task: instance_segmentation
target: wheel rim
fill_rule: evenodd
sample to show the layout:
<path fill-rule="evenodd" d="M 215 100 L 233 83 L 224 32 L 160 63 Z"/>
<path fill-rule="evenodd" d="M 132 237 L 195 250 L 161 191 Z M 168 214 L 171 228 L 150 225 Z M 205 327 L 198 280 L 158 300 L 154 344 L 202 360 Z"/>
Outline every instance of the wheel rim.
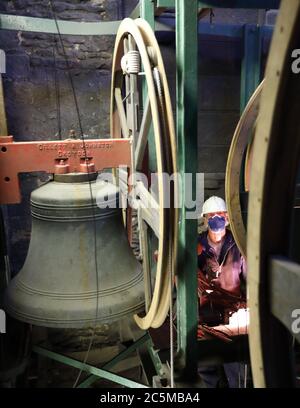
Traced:
<path fill-rule="evenodd" d="M 260 98 L 263 85 L 263 81 L 253 94 L 248 103 L 238 123 L 232 140 L 227 160 L 225 184 L 225 193 L 229 220 L 234 239 L 242 254 L 246 257 L 246 230 L 242 216 L 240 183 L 243 160 L 245 153 L 252 143 L 249 144 L 254 126 L 257 118 Z M 245 173 L 245 186 L 248 186 L 249 170 L 251 160 L 249 160 L 249 154 L 247 154 L 248 160 L 246 160 Z"/>
<path fill-rule="evenodd" d="M 171 271 L 175 269 L 170 260 L 176 259 L 176 249 L 174 235 L 176 230 L 174 221 L 178 215 L 174 208 L 166 208 L 167 194 L 164 184 L 163 173 L 172 174 L 176 172 L 176 164 L 175 137 L 170 98 L 161 56 L 155 37 L 149 25 L 142 19 L 135 20 L 125 19 L 121 24 L 117 34 L 113 59 L 111 95 L 111 131 L 112 137 L 131 137 L 132 143 L 132 163 L 133 171 L 140 170 L 142 158 L 145 153 L 149 129 L 149 114 L 152 121 L 155 147 L 158 187 L 157 199 L 152 207 L 156 207 L 155 211 L 149 211 L 143 204 L 149 199 L 149 189 L 140 181 L 134 180 L 134 188 L 140 198 L 134 203 L 137 207 L 140 235 L 141 248 L 143 253 L 143 265 L 145 282 L 146 312 L 145 317 L 135 316 L 136 323 L 143 329 L 160 326 L 166 318 L 170 299 L 170 287 Z M 139 106 L 136 74 L 123 74 L 121 66 L 122 57 L 129 51 L 138 51 L 143 69 L 148 97 L 144 99 L 145 103 L 143 117 L 138 126 L 137 113 Z M 148 257 L 147 228 L 151 229 L 158 238 L 158 253 L 153 294 L 150 293 L 150 275 Z M 121 99 L 122 79 L 126 95 L 126 109 Z M 126 225 L 130 233 L 131 227 L 130 223 Z M 128 103 L 127 95 L 131 95 Z"/>
<path fill-rule="evenodd" d="M 291 50 L 299 48 L 300 22 L 300 2 L 295 0 L 283 0 L 273 36 L 261 101 L 253 152 L 248 213 L 247 246 L 249 276 L 248 277 L 248 294 L 250 310 L 250 328 L 249 332 L 251 363 L 255 387 L 289 387 L 295 385 L 293 354 L 291 339 L 291 312 L 298 304 L 300 283 L 299 274 L 299 263 L 291 261 L 290 252 L 292 241 L 290 236 L 296 173 L 299 165 L 300 145 L 300 125 L 298 96 L 300 89 L 299 75 L 294 75 L 291 70 Z M 299 334 L 293 334 L 299 341 Z M 268 222 L 273 219 L 272 225 Z"/>

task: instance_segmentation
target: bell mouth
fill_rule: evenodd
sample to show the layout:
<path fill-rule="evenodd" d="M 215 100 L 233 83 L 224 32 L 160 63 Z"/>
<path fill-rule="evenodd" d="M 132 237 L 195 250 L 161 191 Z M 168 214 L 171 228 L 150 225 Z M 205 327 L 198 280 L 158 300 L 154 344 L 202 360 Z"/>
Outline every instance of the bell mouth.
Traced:
<path fill-rule="evenodd" d="M 54 174 L 53 180 L 57 182 L 64 183 L 81 183 L 85 182 L 94 181 L 97 179 L 98 173 L 96 172 L 91 172 L 89 173 L 76 173 L 58 174 Z"/>

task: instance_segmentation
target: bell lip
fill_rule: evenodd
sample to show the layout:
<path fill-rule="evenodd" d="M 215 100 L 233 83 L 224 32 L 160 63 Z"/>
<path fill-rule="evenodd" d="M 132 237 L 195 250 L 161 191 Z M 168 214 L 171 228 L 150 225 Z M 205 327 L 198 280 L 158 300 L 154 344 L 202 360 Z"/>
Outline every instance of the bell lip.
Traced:
<path fill-rule="evenodd" d="M 77 173 L 57 174 L 53 174 L 53 181 L 61 183 L 79 183 L 95 181 L 97 179 L 98 173 L 99 172 L 94 172 L 84 173 L 81 172 Z"/>
<path fill-rule="evenodd" d="M 84 301 L 81 299 L 76 300 L 72 299 L 62 299 L 61 301 L 54 298 L 45 299 L 44 297 L 37 294 L 36 299 L 40 300 L 34 305 L 32 295 L 25 292 L 21 292 L 16 285 L 15 277 L 10 283 L 4 295 L 4 309 L 7 314 L 13 318 L 26 323 L 36 326 L 55 328 L 78 328 L 89 327 L 94 324 L 101 324 L 117 322 L 124 318 L 130 317 L 137 313 L 144 312 L 145 306 L 145 302 L 141 290 L 143 282 L 139 281 L 135 286 L 135 291 L 141 295 L 136 295 L 132 298 L 132 302 L 128 302 L 127 296 L 121 298 L 119 304 L 112 308 L 105 301 L 106 296 L 100 298 L 98 304 L 98 312 L 96 312 L 95 298 L 90 298 Z"/>
<path fill-rule="evenodd" d="M 55 318 L 43 315 L 27 315 L 12 307 L 6 306 L 6 313 L 11 317 L 21 322 L 35 326 L 60 329 L 72 329 L 87 328 L 96 325 L 118 322 L 125 318 L 130 318 L 136 314 L 144 313 L 145 309 L 145 301 L 140 301 L 140 302 L 123 310 L 119 313 L 115 313 L 111 315 L 103 315 L 99 313 L 96 320 L 96 310 L 85 317 L 81 317 L 70 319 L 68 317 L 62 318 Z"/>

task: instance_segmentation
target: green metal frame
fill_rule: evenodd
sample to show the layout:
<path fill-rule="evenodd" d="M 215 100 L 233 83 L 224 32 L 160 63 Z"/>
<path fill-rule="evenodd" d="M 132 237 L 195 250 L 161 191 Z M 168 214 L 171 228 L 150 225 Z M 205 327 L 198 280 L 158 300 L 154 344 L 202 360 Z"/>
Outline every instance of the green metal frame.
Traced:
<path fill-rule="evenodd" d="M 197 15 L 199 8 L 212 7 L 245 8 L 278 8 L 280 1 L 276 0 L 213 0 L 204 2 L 196 0 L 156 0 L 156 7 L 176 7 L 176 67 L 177 71 L 176 86 L 176 108 L 178 155 L 179 170 L 183 181 L 181 188 L 182 200 L 185 196 L 184 174 L 188 173 L 197 174 L 197 123 L 198 75 L 197 71 L 198 61 L 198 24 Z M 197 342 L 198 309 L 197 304 L 197 258 L 196 254 L 197 236 L 197 220 L 186 219 L 186 209 L 181 205 L 179 229 L 178 278 L 177 308 L 178 324 L 178 367 L 185 379 L 192 379 L 196 377 L 198 359 L 201 354 L 201 344 Z M 244 29 L 244 55 L 241 65 L 241 94 L 240 105 L 241 113 L 260 81 L 261 71 L 261 27 L 247 24 Z M 155 9 L 153 0 L 141 0 L 141 16 L 150 22 L 154 27 L 154 15 Z"/>
<path fill-rule="evenodd" d="M 279 8 L 280 0 L 207 0 L 205 1 L 198 1 L 198 7 L 202 8 L 203 7 L 210 7 L 231 8 L 236 9 L 240 8 L 253 9 L 274 9 Z M 157 7 L 161 7 L 174 8 L 176 1 L 174 0 L 156 0 Z M 186 3 L 190 3 L 187 0 Z"/>
<path fill-rule="evenodd" d="M 93 384 L 96 381 L 100 379 L 105 379 L 130 388 L 148 388 L 148 386 L 128 379 L 108 371 L 121 361 L 140 348 L 146 345 L 149 354 L 156 371 L 157 375 L 164 377 L 164 371 L 163 366 L 159 357 L 158 352 L 154 350 L 154 345 L 150 336 L 147 332 L 146 334 L 136 341 L 125 350 L 120 353 L 100 368 L 91 365 L 52 351 L 39 346 L 34 346 L 33 351 L 38 354 L 86 372 L 92 374 L 79 384 L 77 388 L 86 388 Z"/>
<path fill-rule="evenodd" d="M 185 196 L 184 174 L 188 173 L 197 174 L 197 107 L 198 75 L 197 71 L 198 61 L 198 26 L 197 13 L 200 7 L 257 8 L 277 8 L 280 0 L 207 0 L 203 2 L 196 0 L 141 0 L 132 13 L 133 18 L 141 16 L 149 22 L 153 28 L 155 24 L 155 7 L 176 7 L 176 25 L 177 97 L 176 108 L 178 155 L 179 171 L 183 177 L 182 194 L 183 200 Z M 197 374 L 197 361 L 200 354 L 198 349 L 197 338 L 197 281 L 196 277 L 197 265 L 196 247 L 197 243 L 197 221 L 186 219 L 186 209 L 182 206 L 180 215 L 179 232 L 179 262 L 177 303 L 178 307 L 178 364 L 185 378 L 194 378 Z M 87 387 L 99 378 L 104 378 L 129 387 L 146 387 L 143 385 L 106 371 L 130 353 L 146 343 L 158 375 L 162 375 L 163 371 L 159 357 L 154 350 L 150 335 L 145 336 L 105 365 L 101 369 L 39 347 L 34 347 L 35 352 L 92 374 L 78 386 Z M 241 83 L 241 111 L 260 80 L 261 32 L 260 27 L 252 26 L 245 26 L 244 33 L 244 57 L 242 62 Z M 53 20 L 28 17 L 0 15 L 0 29 L 35 31 L 50 33 L 57 33 L 57 28 Z M 120 22 L 83 23 L 63 21 L 58 21 L 61 34 L 92 35 L 115 35 Z"/>
<path fill-rule="evenodd" d="M 176 74 L 177 100 L 176 109 L 178 156 L 179 171 L 182 178 L 181 194 L 183 201 L 185 197 L 185 174 L 190 173 L 195 176 L 197 172 L 197 133 L 198 111 L 197 107 L 198 93 L 198 25 L 197 18 L 198 0 L 190 0 L 186 1 L 176 0 Z M 178 280 L 177 307 L 178 323 L 178 354 L 183 365 L 183 378 L 194 379 L 197 374 L 197 327 L 198 323 L 197 290 L 197 219 L 187 219 L 185 206 L 181 205 L 179 220 Z"/>
<path fill-rule="evenodd" d="M 240 104 L 240 112 L 242 113 L 248 102 L 251 96 L 259 84 L 261 80 L 261 44 L 262 42 L 261 27 L 256 25 L 245 25 L 244 30 L 244 55 L 241 64 L 241 81 Z"/>
<path fill-rule="evenodd" d="M 52 19 L 31 17 L 0 14 L 0 29 L 8 30 L 27 31 L 57 34 L 57 27 L 55 21 Z M 82 23 L 62 20 L 57 20 L 58 27 L 62 35 L 104 35 L 115 35 L 117 31 L 120 21 L 86 22 Z"/>

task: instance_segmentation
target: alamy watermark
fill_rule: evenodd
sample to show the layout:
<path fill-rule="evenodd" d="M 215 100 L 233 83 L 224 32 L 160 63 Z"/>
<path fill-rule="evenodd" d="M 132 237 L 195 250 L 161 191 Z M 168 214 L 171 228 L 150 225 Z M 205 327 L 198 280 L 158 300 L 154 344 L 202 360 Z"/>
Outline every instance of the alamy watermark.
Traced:
<path fill-rule="evenodd" d="M 294 74 L 299 74 L 300 72 L 300 49 L 294 49 L 291 54 L 291 57 L 295 60 L 293 60 L 291 65 L 291 69 Z"/>
<path fill-rule="evenodd" d="M 136 172 L 128 176 L 127 172 L 124 167 L 119 167 L 117 174 L 118 174 L 119 185 L 121 193 L 121 199 L 117 201 L 116 197 L 108 196 L 104 196 L 100 188 L 96 197 L 96 203 L 99 208 L 115 208 L 118 201 L 118 208 L 127 208 L 127 205 L 135 209 L 159 210 L 160 206 L 163 208 L 179 208 L 184 209 L 185 219 L 198 219 L 201 213 L 204 200 L 204 173 L 198 173 L 194 174 L 188 173 L 183 174 L 177 173 L 171 175 L 166 173 L 152 173 L 149 178 L 144 173 Z M 115 177 L 112 173 L 105 172 L 98 174 L 97 183 L 114 183 Z"/>
<path fill-rule="evenodd" d="M 299 334 L 300 332 L 300 309 L 294 309 L 291 314 L 291 318 L 293 319 L 291 327 L 291 330 L 293 334 Z"/>
<path fill-rule="evenodd" d="M 6 315 L 4 311 L 5 310 L 0 309 L 0 334 L 5 334 L 6 332 Z"/>

